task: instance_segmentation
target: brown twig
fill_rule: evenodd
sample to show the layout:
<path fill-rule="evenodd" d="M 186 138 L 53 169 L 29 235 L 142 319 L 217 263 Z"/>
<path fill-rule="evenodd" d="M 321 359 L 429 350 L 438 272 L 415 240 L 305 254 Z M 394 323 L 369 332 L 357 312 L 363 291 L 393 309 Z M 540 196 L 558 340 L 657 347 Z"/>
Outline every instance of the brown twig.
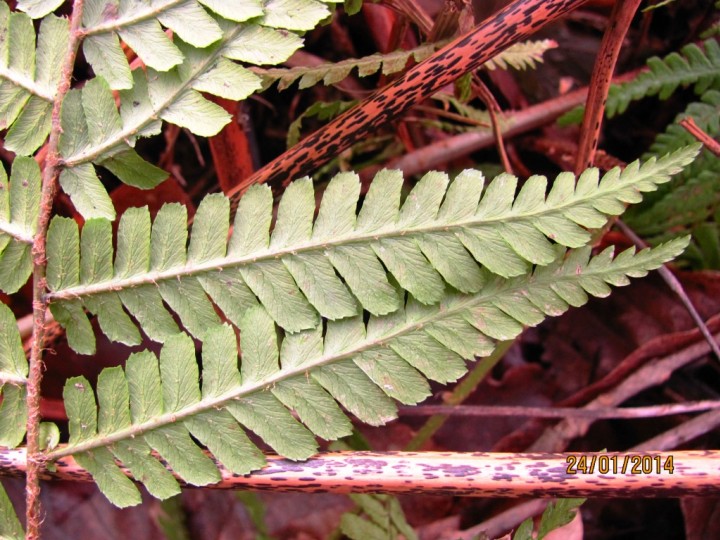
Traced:
<path fill-rule="evenodd" d="M 609 27 L 604 35 L 591 79 L 590 88 L 584 115 L 578 152 L 575 167 L 575 174 L 578 175 L 587 168 L 592 166 L 598 143 L 601 125 L 607 97 L 618 56 L 628 29 L 641 0 L 615 1 L 609 22 Z"/>
<path fill-rule="evenodd" d="M 586 408 L 602 408 L 620 404 L 644 390 L 664 383 L 672 374 L 676 370 L 711 352 L 708 342 L 701 341 L 687 347 L 676 353 L 647 364 L 605 394 L 600 395 L 587 405 Z M 592 424 L 593 420 L 572 418 L 565 420 L 548 429 L 530 446 L 529 451 L 560 451 L 567 447 L 571 440 L 584 435 Z"/>
<path fill-rule="evenodd" d="M 687 421 L 677 426 L 676 427 L 633 447 L 631 451 L 644 451 L 649 449 L 658 450 L 667 450 L 675 448 L 697 437 L 710 432 L 716 429 L 720 426 L 720 411 L 714 410 Z"/>
<path fill-rule="evenodd" d="M 692 117 L 687 117 L 680 121 L 680 125 L 700 142 L 704 144 L 704 146 L 716 156 L 720 157 L 720 144 L 701 128 L 696 123 Z"/>
<path fill-rule="evenodd" d="M 665 264 L 657 270 L 667 285 L 679 298 L 702 334 L 710 346 L 716 358 L 720 361 L 720 348 L 705 323 L 701 317 L 679 281 Z M 618 219 L 615 224 L 622 230 L 624 234 L 629 237 L 638 248 L 647 248 L 647 244 L 629 227 L 622 220 Z"/>
<path fill-rule="evenodd" d="M 465 133 L 436 142 L 389 162 L 384 167 L 401 170 L 408 176 L 427 171 L 481 149 L 490 147 L 494 144 L 495 136 L 491 130 L 485 130 Z M 522 134 L 542 126 L 555 118 L 581 104 L 587 94 L 587 89 L 581 89 L 513 113 L 506 113 L 506 117 L 503 123 L 503 136 L 507 138 Z M 380 167 L 373 166 L 363 170 L 360 175 L 363 180 L 371 179 Z"/>
<path fill-rule="evenodd" d="M 506 173 L 513 174 L 513 169 L 508 157 L 505 147 L 500 119 L 502 111 L 494 96 L 490 90 L 481 79 L 474 74 L 472 87 L 479 97 L 486 105 L 491 121 L 491 126 L 499 156 L 504 169 Z"/>
<path fill-rule="evenodd" d="M 81 39 L 81 27 L 84 0 L 75 0 L 70 21 L 70 35 L 52 111 L 52 125 L 47 146 L 47 154 L 42 175 L 42 189 L 38 225 L 32 248 L 33 266 L 33 339 L 29 364 L 29 375 L 27 385 L 27 453 L 26 504 L 26 539 L 31 540 L 38 539 L 41 522 L 40 489 L 40 476 L 46 464 L 39 445 L 41 383 L 44 367 L 42 357 L 44 342 L 47 305 L 46 294 L 46 237 L 62 161 L 58 149 L 61 126 L 61 108 L 63 100 L 69 90 L 76 56 Z"/>
<path fill-rule="evenodd" d="M 720 401 L 705 400 L 696 402 L 676 403 L 652 406 L 625 408 L 605 407 L 588 409 L 584 408 L 511 406 L 477 405 L 460 405 L 456 406 L 442 405 L 423 405 L 412 407 L 399 407 L 400 416 L 424 416 L 439 415 L 459 417 L 510 417 L 555 418 L 616 419 L 631 419 L 652 418 L 706 411 L 720 409 Z"/>
<path fill-rule="evenodd" d="M 218 464 L 222 480 L 203 489 L 246 489 L 277 492 L 299 491 L 305 493 L 325 492 L 342 493 L 415 493 L 477 497 L 578 497 L 582 496 L 651 497 L 707 496 L 720 494 L 720 451 L 679 451 L 670 453 L 647 452 L 648 471 L 638 475 L 630 470 L 631 461 L 627 453 L 583 453 L 589 461 L 600 457 L 609 464 L 617 462 L 616 471 L 610 470 L 603 474 L 596 468 L 586 474 L 568 473 L 568 457 L 580 454 L 543 453 L 500 454 L 496 453 L 412 452 L 343 452 L 321 453 L 303 462 L 297 462 L 270 455 L 266 467 L 249 475 L 234 474 Z M 43 479 L 91 482 L 93 477 L 68 457 L 57 461 L 52 470 L 44 470 Z M 2 451 L 4 464 L 2 474 L 23 474 L 25 460 L 24 449 Z M 674 474 L 662 468 L 669 460 L 674 464 Z M 628 463 L 625 472 L 621 470 L 623 463 Z"/>
<path fill-rule="evenodd" d="M 449 532 L 441 536 L 439 540 L 474 540 L 478 538 L 498 538 L 503 534 L 518 526 L 522 522 L 528 518 L 542 513 L 550 501 L 546 499 L 535 499 L 515 506 L 466 530 Z"/>

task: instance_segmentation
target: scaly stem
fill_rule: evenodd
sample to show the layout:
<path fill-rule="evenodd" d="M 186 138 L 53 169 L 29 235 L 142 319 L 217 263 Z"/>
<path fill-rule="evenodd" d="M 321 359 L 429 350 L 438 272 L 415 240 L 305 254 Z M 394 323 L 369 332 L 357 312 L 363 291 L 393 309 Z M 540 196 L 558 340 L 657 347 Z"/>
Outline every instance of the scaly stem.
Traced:
<path fill-rule="evenodd" d="M 59 84 L 52 111 L 52 126 L 47 147 L 47 153 L 42 178 L 42 191 L 37 232 L 34 238 L 32 250 L 33 262 L 33 334 L 27 390 L 27 458 L 26 489 L 26 539 L 33 540 L 38 538 L 41 521 L 40 492 L 40 476 L 43 471 L 45 460 L 39 445 L 40 405 L 40 397 L 43 368 L 42 353 L 44 345 L 45 323 L 45 315 L 48 303 L 45 297 L 46 289 L 46 236 L 56 190 L 61 160 L 58 149 L 59 139 L 61 131 L 61 108 L 63 100 L 69 90 L 76 57 L 81 38 L 81 25 L 84 0 L 75 0 L 70 21 L 70 37 Z"/>

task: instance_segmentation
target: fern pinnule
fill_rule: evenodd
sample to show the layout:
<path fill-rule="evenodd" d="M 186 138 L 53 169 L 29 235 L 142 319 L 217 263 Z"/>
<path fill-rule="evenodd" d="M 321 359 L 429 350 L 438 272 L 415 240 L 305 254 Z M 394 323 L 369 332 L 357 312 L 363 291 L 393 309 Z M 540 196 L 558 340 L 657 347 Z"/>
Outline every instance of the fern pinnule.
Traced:
<path fill-rule="evenodd" d="M 572 174 L 560 174 L 546 198 L 547 178 L 532 176 L 516 196 L 517 177 L 501 174 L 483 190 L 484 182 L 479 171 L 465 171 L 451 185 L 446 174 L 430 173 L 419 182 L 400 206 L 403 178 L 399 171 L 381 171 L 375 178 L 357 215 L 360 182 L 355 174 L 339 174 L 327 187 L 315 222 L 315 194 L 309 178 L 292 183 L 281 200 L 272 234 L 273 198 L 268 186 L 255 186 L 241 199 L 229 243 L 229 200 L 219 193 L 205 198 L 195 217 L 192 236 L 187 247 L 186 209 L 178 205 L 165 205 L 152 224 L 147 208 L 129 209 L 120 220 L 114 264 L 109 222 L 88 222 L 80 239 L 76 223 L 55 217 L 48 232 L 48 273 L 49 299 L 56 318 L 67 328 L 70 345 L 84 354 L 95 351 L 91 328 L 82 306 L 97 314 L 101 329 L 112 339 L 136 345 L 140 337 L 122 307 L 127 308 L 150 338 L 161 342 L 179 330 L 163 303 L 178 315 L 186 329 L 199 339 L 219 321 L 210 298 L 236 326 L 246 310 L 259 302 L 285 331 L 296 332 L 317 326 L 320 316 L 334 321 L 358 314 L 361 308 L 380 316 L 400 308 L 400 294 L 387 275 L 422 303 L 435 304 L 445 297 L 447 285 L 466 294 L 480 291 L 486 280 L 480 267 L 506 278 L 526 274 L 532 264 L 545 265 L 556 259 L 552 242 L 569 247 L 581 247 L 591 238 L 587 228 L 603 227 L 608 216 L 623 213 L 626 203 L 640 201 L 642 192 L 654 190 L 694 158 L 698 150 L 697 144 L 660 159 L 630 165 L 625 171 L 612 170 L 601 179 L 597 170 L 587 170 L 576 182 Z"/>
<path fill-rule="evenodd" d="M 27 281 L 32 269 L 32 258 L 31 251 L 33 239 L 36 233 L 38 217 L 40 210 L 41 173 L 36 161 L 28 157 L 19 156 L 14 159 L 9 184 L 4 168 L 0 166 L 0 290 L 10 294 L 16 292 Z"/>
<path fill-rule="evenodd" d="M 4 147 L 20 155 L 30 155 L 41 146 L 50 132 L 52 105 L 61 71 L 61 59 L 66 49 L 69 37 L 69 26 L 67 20 L 50 15 L 42 21 L 36 45 L 36 35 L 31 19 L 24 13 L 11 12 L 7 4 L 3 1 L 0 5 L 0 129 L 9 129 L 4 141 Z"/>
<path fill-rule="evenodd" d="M 28 364 L 25 355 L 15 319 L 10 309 L 4 304 L 0 302 L 0 390 L 2 394 L 2 402 L 0 406 L 0 446 L 10 448 L 18 446 L 24 438 L 27 413 L 25 406 L 26 393 L 25 388 L 28 372 Z"/>
<path fill-rule="evenodd" d="M 64 397 L 70 432 L 69 444 L 47 453 L 49 460 L 71 455 L 93 475 L 101 490 L 119 507 L 140 502 L 136 489 L 114 462 L 119 459 L 155 496 L 168 497 L 179 490 L 172 476 L 158 462 L 151 448 L 184 480 L 197 486 L 219 481 L 218 471 L 189 435 L 207 447 L 222 465 L 240 475 L 263 466 L 263 456 L 244 433 L 245 428 L 257 434 L 280 455 L 297 460 L 311 456 L 318 449 L 313 434 L 330 440 L 350 433 L 351 426 L 337 403 L 365 423 L 380 425 L 396 417 L 396 401 L 412 405 L 431 395 L 427 379 L 443 382 L 454 381 L 466 371 L 465 360 L 492 353 L 496 339 L 511 339 L 521 332 L 524 325 L 536 325 L 548 315 L 558 315 L 587 301 L 588 297 L 609 295 L 610 285 L 621 286 L 676 256 L 687 245 L 686 237 L 651 250 L 623 252 L 613 259 L 611 247 L 592 259 L 589 247 L 567 252 L 556 248 L 554 262 L 528 275 L 509 279 L 487 275 L 484 290 L 472 295 L 448 294 L 439 305 L 427 306 L 409 297 L 402 308 L 387 316 L 371 317 L 366 324 L 360 315 L 280 337 L 276 325 L 262 305 L 247 310 L 239 324 L 242 356 L 238 370 L 235 332 L 225 324 L 209 330 L 203 343 L 202 386 L 192 338 L 180 333 L 167 339 L 158 360 L 150 351 L 130 356 L 125 366 L 105 369 L 98 378 L 97 401 L 88 380 L 78 376 L 66 382 Z M 298 422 L 288 409 L 296 411 Z"/>

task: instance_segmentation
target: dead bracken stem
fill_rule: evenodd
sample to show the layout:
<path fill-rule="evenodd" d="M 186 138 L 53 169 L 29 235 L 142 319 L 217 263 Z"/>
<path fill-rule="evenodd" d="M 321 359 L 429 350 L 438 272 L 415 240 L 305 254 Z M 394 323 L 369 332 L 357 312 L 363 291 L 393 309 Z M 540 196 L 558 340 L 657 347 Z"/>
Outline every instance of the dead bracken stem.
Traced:
<path fill-rule="evenodd" d="M 44 345 L 46 314 L 48 302 L 45 297 L 46 289 L 46 242 L 48 226 L 51 215 L 61 163 L 58 147 L 61 130 L 61 106 L 64 98 L 69 90 L 76 57 L 81 37 L 81 25 L 84 0 L 75 0 L 70 22 L 70 35 L 61 75 L 53 105 L 51 130 L 47 147 L 47 153 L 42 174 L 42 189 L 38 224 L 32 247 L 33 269 L 33 332 L 27 386 L 27 452 L 26 487 L 26 539 L 31 540 L 39 538 L 39 531 L 42 520 L 40 502 L 40 477 L 44 469 L 45 459 L 39 445 L 40 405 L 40 389 L 43 372 L 42 352 Z"/>
<path fill-rule="evenodd" d="M 641 0 L 629 0 L 624 2 L 616 2 L 611 14 L 608 28 L 604 35 L 594 68 L 590 84 L 581 133 L 578 152 L 575 165 L 575 174 L 579 175 L 585 169 L 592 166 L 597 148 L 601 125 L 605 110 L 605 105 L 616 63 L 627 31 Z"/>

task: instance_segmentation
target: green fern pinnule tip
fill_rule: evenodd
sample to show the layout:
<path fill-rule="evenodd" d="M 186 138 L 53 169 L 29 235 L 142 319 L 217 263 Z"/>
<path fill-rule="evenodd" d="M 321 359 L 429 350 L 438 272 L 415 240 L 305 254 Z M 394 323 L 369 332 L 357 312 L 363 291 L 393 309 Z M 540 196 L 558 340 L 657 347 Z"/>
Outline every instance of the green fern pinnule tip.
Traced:
<path fill-rule="evenodd" d="M 355 316 L 363 309 L 377 316 L 393 313 L 401 307 L 401 290 L 407 291 L 422 304 L 435 305 L 453 290 L 469 294 L 481 291 L 491 273 L 507 278 L 527 274 L 533 265 L 545 266 L 556 259 L 555 245 L 579 248 L 591 239 L 587 228 L 602 228 L 610 215 L 622 214 L 627 203 L 639 202 L 642 192 L 652 191 L 693 159 L 699 150 L 697 144 L 664 157 L 631 164 L 625 171 L 614 169 L 601 178 L 597 170 L 588 170 L 577 180 L 569 173 L 560 174 L 549 190 L 547 178 L 533 175 L 516 195 L 517 177 L 504 174 L 486 185 L 479 171 L 465 171 L 451 183 L 444 173 L 427 173 L 401 204 L 402 176 L 398 171 L 381 171 L 371 185 L 358 214 L 360 183 L 356 174 L 339 174 L 327 187 L 315 221 L 315 194 L 309 178 L 292 183 L 280 203 L 272 233 L 273 197 L 267 186 L 255 186 L 241 199 L 230 236 L 230 201 L 221 194 L 208 195 L 198 208 L 188 246 L 185 208 L 170 204 L 161 209 L 152 224 L 148 209 L 129 209 L 120 220 L 114 258 L 110 225 L 92 219 L 79 236 L 76 225 L 57 218 L 48 231 L 50 301 L 57 319 L 67 328 L 70 346 L 87 354 L 94 350 L 93 332 L 83 308 L 97 315 L 101 330 L 112 339 L 129 344 L 139 344 L 140 336 L 125 309 L 151 339 L 162 342 L 180 330 L 170 314 L 177 314 L 184 327 L 199 340 L 220 322 L 213 303 L 238 327 L 246 310 L 262 304 L 273 320 L 286 332 L 297 332 L 316 327 L 321 317 L 335 321 Z"/>
<path fill-rule="evenodd" d="M 177 480 L 156 460 L 159 455 L 182 480 L 196 486 L 219 481 L 217 468 L 195 441 L 199 441 L 226 469 L 241 475 L 264 466 L 264 457 L 245 432 L 254 432 L 279 454 L 294 460 L 306 459 L 317 451 L 316 435 L 330 440 L 349 435 L 352 426 L 339 405 L 363 422 L 378 426 L 396 417 L 396 403 L 417 404 L 431 394 L 428 379 L 445 383 L 461 377 L 467 369 L 465 360 L 492 353 L 497 340 L 515 338 L 526 325 L 536 325 L 549 315 L 558 315 L 587 301 L 589 296 L 606 296 L 612 285 L 621 286 L 672 259 L 688 244 L 686 238 L 636 253 L 633 248 L 612 258 L 612 247 L 592 259 L 590 247 L 568 251 L 557 247 L 555 260 L 530 274 L 509 279 L 486 275 L 486 285 L 478 294 L 448 294 L 439 305 L 423 305 L 409 295 L 401 308 L 389 315 L 370 317 L 366 324 L 361 316 L 319 324 L 314 329 L 282 334 L 265 308 L 258 305 L 246 311 L 240 322 L 241 360 L 239 364 L 236 334 L 230 325 L 220 325 L 206 332 L 200 373 L 192 339 L 183 333 L 167 338 L 159 358 L 147 351 L 131 355 L 125 366 L 105 369 L 98 378 L 97 395 L 84 377 L 68 380 L 64 393 L 70 433 L 69 444 L 47 453 L 50 460 L 71 455 L 91 473 L 102 491 L 117 505 L 124 506 L 139 503 L 138 491 L 117 465 L 118 460 L 154 495 L 163 499 L 178 492 Z"/>

